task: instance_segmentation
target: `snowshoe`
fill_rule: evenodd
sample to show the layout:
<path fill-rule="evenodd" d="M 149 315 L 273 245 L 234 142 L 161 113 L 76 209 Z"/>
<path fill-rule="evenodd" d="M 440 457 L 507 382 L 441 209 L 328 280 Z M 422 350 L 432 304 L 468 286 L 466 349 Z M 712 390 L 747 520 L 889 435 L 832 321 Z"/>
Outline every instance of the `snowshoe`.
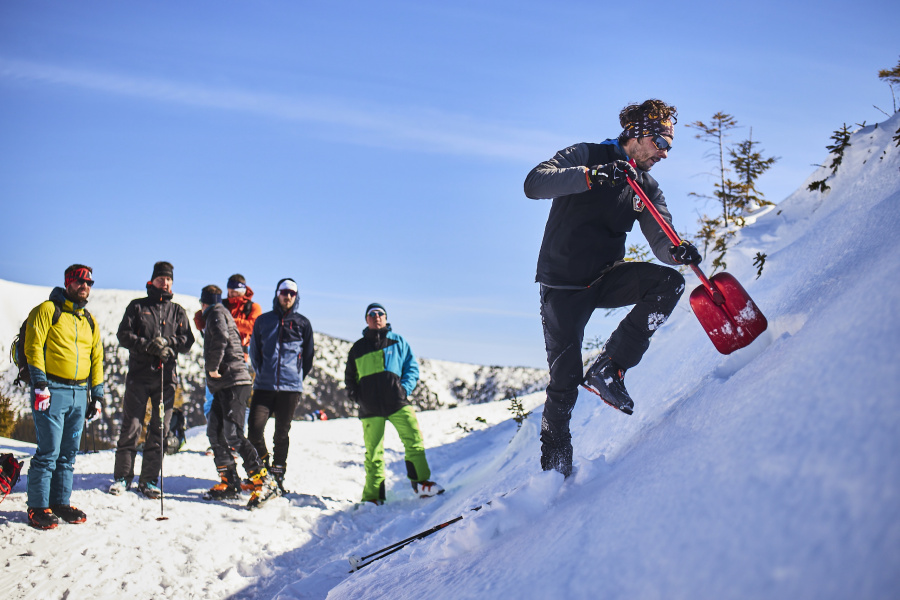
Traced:
<path fill-rule="evenodd" d="M 622 412 L 629 415 L 633 414 L 634 404 L 624 385 L 624 378 L 625 370 L 615 364 L 609 356 L 603 352 L 588 370 L 581 386 L 599 396 L 604 402 Z"/>

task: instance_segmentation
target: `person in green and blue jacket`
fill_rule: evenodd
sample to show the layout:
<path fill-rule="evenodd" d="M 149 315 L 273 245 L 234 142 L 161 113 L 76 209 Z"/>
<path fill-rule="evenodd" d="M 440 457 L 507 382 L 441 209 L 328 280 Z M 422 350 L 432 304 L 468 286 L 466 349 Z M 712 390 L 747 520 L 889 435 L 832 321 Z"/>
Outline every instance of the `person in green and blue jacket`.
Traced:
<path fill-rule="evenodd" d="M 392 331 L 384 307 L 376 302 L 366 308 L 366 327 L 363 331 L 363 337 L 354 344 L 350 350 L 345 372 L 345 382 L 349 397 L 359 406 L 359 417 L 362 421 L 366 451 L 365 459 L 366 479 L 362 497 L 362 501 L 382 505 L 385 499 L 383 446 L 385 423 L 389 421 L 394 425 L 404 446 L 407 474 L 415 494 L 420 497 L 428 497 L 443 493 L 443 488 L 430 480 L 431 473 L 425 454 L 424 443 L 410 398 L 419 378 L 418 363 L 409 345 L 404 338 Z"/>

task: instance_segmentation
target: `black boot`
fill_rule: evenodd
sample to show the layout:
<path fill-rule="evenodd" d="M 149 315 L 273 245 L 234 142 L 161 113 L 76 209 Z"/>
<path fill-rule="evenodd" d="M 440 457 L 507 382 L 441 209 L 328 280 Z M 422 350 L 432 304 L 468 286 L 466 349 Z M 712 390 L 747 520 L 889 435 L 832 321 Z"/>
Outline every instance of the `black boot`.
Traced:
<path fill-rule="evenodd" d="M 44 530 L 52 529 L 57 527 L 59 523 L 58 518 L 53 513 L 50 508 L 27 508 L 27 515 L 29 525 L 37 529 Z"/>
<path fill-rule="evenodd" d="M 270 475 L 272 476 L 276 483 L 282 495 L 287 493 L 284 486 L 284 479 L 286 470 L 286 466 L 282 465 L 273 465 L 269 471 Z"/>
<path fill-rule="evenodd" d="M 604 402 L 628 415 L 633 413 L 634 404 L 624 385 L 624 378 L 625 370 L 616 364 L 604 351 L 591 366 L 588 370 L 583 383 L 583 387 L 596 394 L 602 398 Z"/>

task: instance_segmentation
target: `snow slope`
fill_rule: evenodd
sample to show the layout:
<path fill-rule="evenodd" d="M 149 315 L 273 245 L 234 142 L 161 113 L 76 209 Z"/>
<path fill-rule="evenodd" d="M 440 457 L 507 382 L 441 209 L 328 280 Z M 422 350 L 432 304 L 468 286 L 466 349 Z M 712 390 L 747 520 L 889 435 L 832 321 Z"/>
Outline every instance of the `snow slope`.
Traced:
<path fill-rule="evenodd" d="M 24 525 L 24 484 L 1 505 L 0 598 L 82 597 L 343 599 L 592 598 L 896 598 L 900 589 L 900 370 L 897 359 L 900 349 L 900 255 L 894 250 L 895 225 L 900 217 L 900 150 L 890 138 L 900 125 L 900 114 L 857 132 L 827 195 L 800 189 L 739 234 L 728 265 L 770 320 L 769 330 L 752 345 L 727 357 L 716 353 L 684 302 L 657 335 L 646 357 L 625 379 L 637 403 L 634 416 L 624 416 L 582 392 L 572 418 L 577 472 L 570 480 L 538 470 L 540 393 L 524 398 L 535 410 L 517 434 L 503 402 L 424 412 L 420 417 L 435 478 L 449 489 L 442 497 L 417 501 L 405 480 L 399 441 L 388 429 L 388 504 L 353 508 L 363 480 L 361 428 L 353 418 L 294 425 L 288 487 L 331 499 L 283 497 L 254 513 L 198 500 L 195 493 L 212 483 L 213 469 L 201 432 L 193 431 L 188 451 L 166 458 L 167 521 L 156 521 L 161 505 L 130 494 L 116 499 L 103 493 L 113 463 L 110 451 L 79 457 L 73 501 L 89 513 L 89 523 L 39 533 Z M 354 574 L 347 573 L 350 554 L 362 555 L 461 515 L 463 520 Z M 760 279 L 750 263 L 758 251 L 768 256 Z M 0 446 L 28 454 L 26 445 L 5 440 Z"/>

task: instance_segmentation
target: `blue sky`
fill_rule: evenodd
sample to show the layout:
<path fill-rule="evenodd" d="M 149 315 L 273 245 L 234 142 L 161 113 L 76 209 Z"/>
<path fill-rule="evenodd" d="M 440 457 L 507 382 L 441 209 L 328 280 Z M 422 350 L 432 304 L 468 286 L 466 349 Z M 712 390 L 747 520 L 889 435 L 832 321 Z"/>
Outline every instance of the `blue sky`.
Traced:
<path fill-rule="evenodd" d="M 695 232 L 698 213 L 715 211 L 687 194 L 711 191 L 704 145 L 683 125 L 725 110 L 746 127 L 733 133 L 735 143 L 752 132 L 767 154 L 781 159 L 759 184 L 768 199 L 778 202 L 798 187 L 825 156 L 830 133 L 844 124 L 882 121 L 892 110 L 891 93 L 876 72 L 897 65 L 900 5 L 885 1 L 778 3 L 685 2 L 674 5 L 580 2 L 337 2 L 237 1 L 152 2 L 0 2 L 0 199 L 2 206 L 0 278 L 38 285 L 57 285 L 70 262 L 90 264 L 99 287 L 142 290 L 157 259 L 175 264 L 175 292 L 199 295 L 200 287 L 241 271 L 267 310 L 278 278 L 292 275 L 301 287 L 301 309 L 318 331 L 353 340 L 364 326 L 363 308 L 374 300 L 386 305 L 391 323 L 421 356 L 484 364 L 545 366 L 534 266 L 550 202 L 526 200 L 521 185 L 531 167 L 573 142 L 600 141 L 618 134 L 617 112 L 628 103 L 656 96 L 678 106 L 680 117 L 672 155 L 654 169 L 681 232 Z M 616 323 L 597 314 L 586 334 L 606 335 Z"/>

